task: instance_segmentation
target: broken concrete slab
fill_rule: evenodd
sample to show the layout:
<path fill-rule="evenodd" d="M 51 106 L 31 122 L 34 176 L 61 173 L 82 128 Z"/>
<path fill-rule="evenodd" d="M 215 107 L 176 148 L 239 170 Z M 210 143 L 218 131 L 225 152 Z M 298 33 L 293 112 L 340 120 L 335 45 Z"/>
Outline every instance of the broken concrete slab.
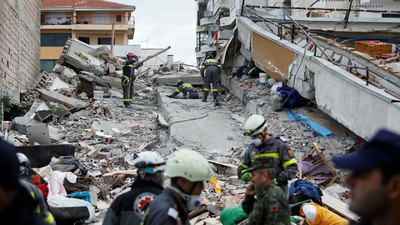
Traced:
<path fill-rule="evenodd" d="M 49 102 L 57 102 L 65 105 L 71 108 L 83 108 L 87 106 L 89 104 L 80 100 L 68 97 L 65 96 L 54 91 L 50 91 L 43 89 L 41 89 L 39 90 L 41 99 L 42 99 Z"/>
<path fill-rule="evenodd" d="M 158 77 L 157 78 L 156 80 L 158 84 L 163 85 L 167 85 L 176 86 L 179 80 L 183 80 L 185 83 L 189 83 L 193 85 L 201 85 L 204 83 L 203 79 L 200 74 L 195 74 L 181 73 L 182 72 L 171 75 L 162 75 Z"/>
<path fill-rule="evenodd" d="M 27 133 L 27 135 L 29 139 L 30 145 L 34 145 L 35 143 L 42 144 L 49 144 L 51 143 L 50 138 L 48 125 L 44 123 L 38 123 L 36 124 L 27 125 L 26 127 Z"/>
<path fill-rule="evenodd" d="M 70 85 L 61 80 L 59 77 L 55 77 L 55 79 L 54 79 L 52 84 L 49 89 L 53 91 L 61 89 L 66 89 L 70 88 Z"/>
<path fill-rule="evenodd" d="M 17 117 L 13 119 L 13 125 L 14 129 L 15 129 L 24 134 L 27 134 L 26 126 L 28 126 L 30 124 L 36 124 L 40 122 L 34 120 L 33 118 L 23 117 Z"/>
<path fill-rule="evenodd" d="M 89 63 L 85 61 L 77 55 L 69 53 L 64 56 L 65 63 L 73 67 L 78 71 L 92 71 L 92 67 Z"/>
<path fill-rule="evenodd" d="M 63 67 L 62 71 L 60 72 L 60 76 L 61 80 L 65 81 L 63 82 L 71 83 L 73 79 L 77 79 L 77 73 L 75 73 L 75 71 L 67 67 Z"/>

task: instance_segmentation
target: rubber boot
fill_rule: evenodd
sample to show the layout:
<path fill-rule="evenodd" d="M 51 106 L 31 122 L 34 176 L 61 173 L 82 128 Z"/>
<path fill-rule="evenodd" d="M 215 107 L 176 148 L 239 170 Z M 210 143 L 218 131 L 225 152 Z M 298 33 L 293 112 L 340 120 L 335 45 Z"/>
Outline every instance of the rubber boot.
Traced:
<path fill-rule="evenodd" d="M 209 93 L 208 92 L 204 92 L 204 96 L 202 102 L 207 102 L 207 98 Z"/>
<path fill-rule="evenodd" d="M 125 108 L 132 108 L 131 104 L 128 102 L 124 102 Z"/>
<path fill-rule="evenodd" d="M 218 92 L 214 92 L 213 94 L 215 105 L 215 106 L 219 106 L 220 104 L 219 100 L 218 99 Z"/>

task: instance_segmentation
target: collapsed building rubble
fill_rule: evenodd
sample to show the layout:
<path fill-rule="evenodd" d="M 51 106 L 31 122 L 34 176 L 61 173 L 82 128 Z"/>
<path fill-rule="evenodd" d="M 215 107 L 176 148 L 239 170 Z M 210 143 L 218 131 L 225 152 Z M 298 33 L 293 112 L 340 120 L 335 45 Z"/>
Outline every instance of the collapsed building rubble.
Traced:
<path fill-rule="evenodd" d="M 280 83 L 260 84 L 258 79 L 235 78 L 240 83 L 243 93 L 234 95 L 242 98 L 237 98 L 232 95 L 236 90 L 228 90 L 223 97 L 224 108 L 215 110 L 194 100 L 182 99 L 166 100 L 166 94 L 170 89 L 155 87 L 156 83 L 175 85 L 177 79 L 192 79 L 196 82 L 199 76 L 186 73 L 171 73 L 156 74 L 149 70 L 149 76 L 139 77 L 136 81 L 135 97 L 132 111 L 122 107 L 122 98 L 118 73 L 120 66 L 119 60 L 112 57 L 107 49 L 90 49 L 86 52 L 70 53 L 75 42 L 69 42 L 69 48 L 64 50 L 64 56 L 70 54 L 71 59 L 62 59 L 51 74 L 44 73 L 37 90 L 31 90 L 24 93 L 22 100 L 31 106 L 24 116 L 14 118 L 12 122 L 4 120 L 2 127 L 20 152 L 25 153 L 32 162 L 36 172 L 42 176 L 51 188 L 49 204 L 58 220 L 77 220 L 84 219 L 87 223 L 100 222 L 113 200 L 119 195 L 128 191 L 137 173 L 133 164 L 134 156 L 145 150 L 157 150 L 165 157 L 178 148 L 190 147 L 200 151 L 209 159 L 214 172 L 212 180 L 207 183 L 204 198 L 205 206 L 190 214 L 192 224 L 221 224 L 220 216 L 223 209 L 240 206 L 244 196 L 246 184 L 237 178 L 236 167 L 243 157 L 248 143 L 233 134 L 241 133 L 241 128 L 248 113 L 259 113 L 268 119 L 268 130 L 287 142 L 294 150 L 301 165 L 299 178 L 306 180 L 325 188 L 322 203 L 332 210 L 349 219 L 358 219 L 346 210 L 346 204 L 340 200 L 347 201 L 347 189 L 331 185 L 343 176 L 343 172 L 334 170 L 329 163 L 331 155 L 344 154 L 353 151 L 359 143 L 353 134 L 341 126 L 328 126 L 331 122 L 324 118 L 317 120 L 321 113 L 312 105 L 307 104 L 301 108 L 297 108 L 295 112 L 323 124 L 332 129 L 333 137 L 324 137 L 303 120 L 291 120 L 285 112 L 273 108 L 274 102 L 282 104 L 284 99 L 272 86 L 278 87 Z M 173 135 L 192 117 L 195 111 L 213 115 L 208 122 L 199 121 L 204 124 L 217 124 L 216 119 L 229 123 L 230 132 L 216 129 L 216 132 L 227 134 L 225 145 L 216 145 L 213 140 L 198 146 L 189 139 L 197 136 L 180 139 L 179 135 Z M 60 210 L 66 207 L 73 207 L 68 210 Z M 248 105 L 243 105 L 244 100 L 248 101 Z M 110 84 L 110 80 L 114 80 L 114 85 Z M 98 90 L 102 96 L 96 96 Z M 282 109 L 283 105 L 274 108 Z M 115 70 L 109 66 L 114 64 Z"/>

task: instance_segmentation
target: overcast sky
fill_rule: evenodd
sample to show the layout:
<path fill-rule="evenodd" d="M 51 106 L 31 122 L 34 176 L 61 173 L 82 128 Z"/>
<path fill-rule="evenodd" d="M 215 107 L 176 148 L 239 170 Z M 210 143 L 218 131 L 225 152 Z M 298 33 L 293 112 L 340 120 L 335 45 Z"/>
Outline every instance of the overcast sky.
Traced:
<path fill-rule="evenodd" d="M 112 1 L 136 6 L 136 10 L 133 14 L 136 20 L 136 25 L 134 39 L 130 44 L 141 44 L 143 48 L 150 47 L 166 47 L 171 46 L 169 53 L 174 55 L 174 61 L 181 60 L 188 64 L 195 65 L 196 60 L 195 55 L 195 48 L 196 42 L 195 38 L 196 26 L 196 0 L 174 0 L 170 1 L 166 0 L 112 0 Z"/>

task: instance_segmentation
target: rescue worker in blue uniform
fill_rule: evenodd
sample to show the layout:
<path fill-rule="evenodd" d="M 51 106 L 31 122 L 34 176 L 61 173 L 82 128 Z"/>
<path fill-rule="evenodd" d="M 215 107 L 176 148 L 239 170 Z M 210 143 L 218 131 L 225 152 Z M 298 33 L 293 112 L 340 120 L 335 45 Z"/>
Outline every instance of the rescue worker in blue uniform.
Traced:
<path fill-rule="evenodd" d="M 207 160 L 197 152 L 192 150 L 180 150 L 173 153 L 169 158 L 166 165 L 166 172 L 171 179 L 171 186 L 165 189 L 153 202 L 150 206 L 142 222 L 142 225 L 189 225 L 188 213 L 198 208 L 201 204 L 200 194 L 204 187 L 203 182 L 210 179 L 212 173 L 211 168 Z"/>
<path fill-rule="evenodd" d="M 222 69 L 220 64 L 217 60 L 213 59 L 211 55 L 207 55 L 206 59 L 203 63 L 201 67 L 201 76 L 203 77 L 204 83 L 204 87 L 203 92 L 204 90 L 203 102 L 207 102 L 207 98 L 209 93 L 211 90 L 211 86 L 212 84 L 212 89 L 215 105 L 215 106 L 219 106 L 220 104 L 218 98 L 218 84 L 220 80 L 220 76 Z"/>
<path fill-rule="evenodd" d="M 162 184 L 163 186 L 164 177 L 163 175 L 165 167 L 165 161 L 157 152 L 141 152 L 138 157 L 134 162 L 135 166 L 138 170 L 138 175 L 131 187 L 130 191 L 121 195 L 116 198 L 108 210 L 102 225 L 139 225 L 143 218 L 144 213 L 154 199 L 161 193 L 163 189 Z"/>
<path fill-rule="evenodd" d="M 252 164 L 255 159 L 259 157 L 271 157 L 275 158 L 275 167 L 276 173 L 275 182 L 287 195 L 288 191 L 288 181 L 294 178 L 298 171 L 297 161 L 290 147 L 278 137 L 276 137 L 267 133 L 267 122 L 265 118 L 259 115 L 252 115 L 247 120 L 244 127 L 245 131 L 244 135 L 252 138 L 252 143 L 246 152 L 242 161 L 239 165 L 237 170 L 239 178 L 244 181 L 250 181 L 251 177 L 251 172 L 247 170 Z"/>
<path fill-rule="evenodd" d="M 182 93 L 185 99 L 188 94 L 189 94 L 189 99 L 199 99 L 199 97 L 197 89 L 192 86 L 191 84 L 185 83 L 181 80 L 177 83 L 177 88 L 174 92 L 167 96 L 171 98 L 174 98 L 181 93 Z"/>
<path fill-rule="evenodd" d="M 130 103 L 132 102 L 132 99 L 134 95 L 134 80 L 136 79 L 135 74 L 135 69 L 139 68 L 142 64 L 143 63 L 137 62 L 137 57 L 136 55 L 132 53 L 128 53 L 127 55 L 127 59 L 123 64 L 122 88 L 123 90 L 123 101 L 126 108 L 130 108 L 132 107 Z"/>

